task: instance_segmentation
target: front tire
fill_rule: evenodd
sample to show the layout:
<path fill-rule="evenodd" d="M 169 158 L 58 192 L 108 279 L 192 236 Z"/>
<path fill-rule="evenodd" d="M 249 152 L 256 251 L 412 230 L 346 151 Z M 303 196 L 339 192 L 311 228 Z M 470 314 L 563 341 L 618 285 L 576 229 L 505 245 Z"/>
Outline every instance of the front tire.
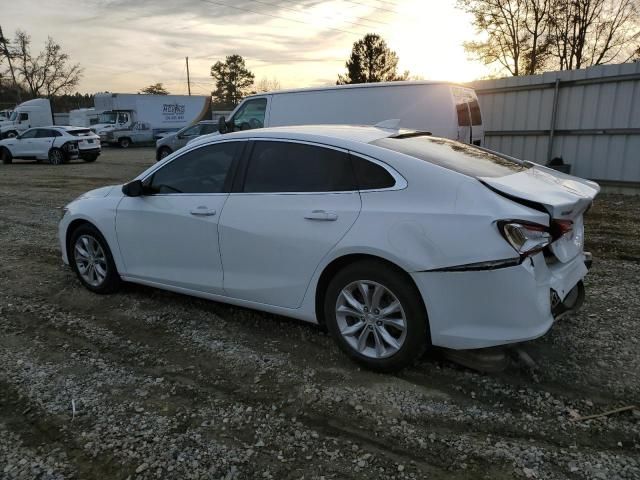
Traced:
<path fill-rule="evenodd" d="M 65 159 L 65 155 L 63 151 L 61 149 L 57 148 L 52 148 L 49 152 L 48 156 L 48 160 L 51 165 L 60 165 L 64 163 Z"/>
<path fill-rule="evenodd" d="M 407 274 L 382 262 L 374 261 L 362 261 L 350 265 L 341 270 L 330 282 L 325 296 L 324 307 L 326 325 L 341 349 L 352 359 L 368 368 L 379 371 L 395 371 L 413 364 L 424 352 L 430 344 L 430 339 L 427 314 L 419 292 Z"/>
<path fill-rule="evenodd" d="M 130 139 L 126 138 L 120 138 L 118 142 L 118 145 L 122 148 L 127 148 L 129 147 L 131 143 Z"/>
<path fill-rule="evenodd" d="M 70 240 L 67 253 L 69 262 L 82 284 L 91 291 L 100 294 L 114 293 L 119 287 L 121 283 L 110 249 L 105 239 L 96 228 L 88 224 L 83 224 L 73 231 Z"/>
<path fill-rule="evenodd" d="M 5 164 L 11 164 L 13 159 L 11 152 L 7 149 L 7 148 L 4 147 L 0 148 L 0 158 L 2 159 L 2 163 Z"/>
<path fill-rule="evenodd" d="M 162 147 L 158 152 L 157 157 L 157 161 L 160 161 L 172 153 L 172 151 L 170 148 L 166 147 Z"/>

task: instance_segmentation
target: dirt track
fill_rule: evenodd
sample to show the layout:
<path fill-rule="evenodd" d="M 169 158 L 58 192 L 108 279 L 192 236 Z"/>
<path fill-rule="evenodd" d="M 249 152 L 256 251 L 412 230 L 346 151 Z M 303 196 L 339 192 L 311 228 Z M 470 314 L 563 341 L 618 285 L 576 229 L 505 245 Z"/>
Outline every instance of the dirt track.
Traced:
<path fill-rule="evenodd" d="M 348 361 L 320 328 L 287 319 L 133 285 L 110 297 L 88 293 L 61 262 L 56 237 L 59 208 L 86 190 L 127 180 L 155 161 L 152 149 L 108 150 L 95 164 L 74 163 L 57 167 L 29 162 L 0 166 L 0 478 L 259 478 L 288 479 L 353 478 L 508 479 L 513 478 L 640 479 L 640 409 L 589 421 L 575 421 L 576 417 L 640 403 L 640 197 L 601 196 L 587 218 L 587 248 L 594 252 L 594 266 L 587 283 L 587 301 L 581 312 L 558 323 L 547 336 L 524 346 L 541 367 L 534 372 L 514 365 L 498 375 L 482 375 L 445 362 L 434 352 L 402 375 L 380 375 L 361 370 Z"/>

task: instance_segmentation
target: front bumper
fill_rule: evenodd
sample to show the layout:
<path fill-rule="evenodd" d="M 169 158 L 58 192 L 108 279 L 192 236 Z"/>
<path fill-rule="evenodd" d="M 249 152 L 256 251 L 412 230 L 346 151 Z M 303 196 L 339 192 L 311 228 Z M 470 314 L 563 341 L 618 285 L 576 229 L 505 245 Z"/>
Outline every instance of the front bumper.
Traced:
<path fill-rule="evenodd" d="M 482 348 L 525 341 L 544 335 L 551 327 L 554 321 L 551 309 L 551 289 L 555 290 L 562 300 L 587 273 L 584 254 L 579 255 L 569 262 L 547 265 L 544 256 L 540 253 L 518 265 L 499 269 L 474 271 L 432 271 L 411 273 L 413 278 L 421 293 L 428 312 L 432 345 L 455 349 L 465 349 Z"/>

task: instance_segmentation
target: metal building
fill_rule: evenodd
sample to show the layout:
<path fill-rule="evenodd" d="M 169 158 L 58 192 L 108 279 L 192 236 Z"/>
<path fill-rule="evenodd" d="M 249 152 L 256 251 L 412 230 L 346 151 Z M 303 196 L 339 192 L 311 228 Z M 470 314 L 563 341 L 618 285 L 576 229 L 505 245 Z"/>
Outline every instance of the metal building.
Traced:
<path fill-rule="evenodd" d="M 470 84 L 476 89 L 481 105 L 485 130 L 485 145 L 489 148 L 517 157 L 544 164 L 555 157 L 562 157 L 564 163 L 571 164 L 571 174 L 596 180 L 611 187 L 640 187 L 640 63 L 598 66 L 574 71 L 551 72 L 533 76 L 512 77 L 494 80 L 477 81 Z"/>

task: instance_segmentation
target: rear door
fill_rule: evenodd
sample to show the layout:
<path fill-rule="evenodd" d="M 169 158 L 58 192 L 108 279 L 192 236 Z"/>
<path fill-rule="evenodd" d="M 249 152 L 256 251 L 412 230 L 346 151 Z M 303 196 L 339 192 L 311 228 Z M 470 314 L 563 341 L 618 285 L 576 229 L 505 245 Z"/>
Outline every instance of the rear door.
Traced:
<path fill-rule="evenodd" d="M 37 133 L 36 137 L 33 141 L 34 149 L 34 156 L 40 159 L 47 159 L 48 157 L 49 151 L 53 145 L 54 141 L 56 137 L 61 136 L 61 134 L 55 130 L 45 128 L 41 128 L 37 129 Z"/>
<path fill-rule="evenodd" d="M 220 220 L 220 244 L 224 273 L 224 293 L 231 297 L 288 308 L 298 308 L 311 278 L 319 263 L 349 230 L 360 213 L 361 203 L 348 154 L 343 151 L 313 144 L 276 140 L 261 140 L 254 143 L 250 157 L 239 174 L 244 180 L 239 191 L 230 194 Z"/>

